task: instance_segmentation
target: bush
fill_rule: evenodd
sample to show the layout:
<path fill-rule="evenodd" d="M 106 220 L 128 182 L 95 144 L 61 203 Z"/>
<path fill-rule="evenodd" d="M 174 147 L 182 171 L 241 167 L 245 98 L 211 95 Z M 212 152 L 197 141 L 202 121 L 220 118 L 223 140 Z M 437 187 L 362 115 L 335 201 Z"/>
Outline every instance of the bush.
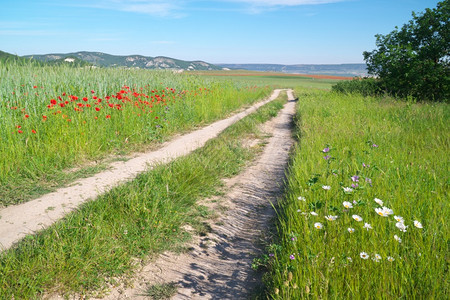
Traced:
<path fill-rule="evenodd" d="M 358 93 L 364 96 L 374 96 L 382 94 L 383 92 L 380 82 L 376 79 L 372 78 L 364 78 L 362 79 L 354 79 L 350 81 L 342 81 L 332 86 L 332 91 L 348 94 Z"/>

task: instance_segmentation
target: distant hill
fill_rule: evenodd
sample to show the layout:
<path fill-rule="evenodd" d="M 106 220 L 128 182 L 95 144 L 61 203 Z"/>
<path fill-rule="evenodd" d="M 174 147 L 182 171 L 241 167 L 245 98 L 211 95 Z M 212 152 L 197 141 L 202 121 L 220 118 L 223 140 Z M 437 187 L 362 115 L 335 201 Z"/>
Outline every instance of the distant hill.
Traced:
<path fill-rule="evenodd" d="M 310 74 L 332 75 L 335 76 L 367 76 L 366 64 L 299 64 L 293 65 L 271 64 L 217 64 L 223 68 L 234 69 L 242 69 L 254 71 L 263 71 L 280 72 L 287 73 Z"/>
<path fill-rule="evenodd" d="M 140 55 L 117 56 L 99 52 L 87 52 L 83 51 L 74 53 L 62 54 L 28 55 L 24 57 L 33 58 L 45 62 L 49 62 L 61 60 L 65 60 L 68 58 L 75 58 L 96 66 L 107 67 L 123 67 L 149 69 L 166 69 L 189 70 L 221 70 L 221 67 L 201 61 L 185 61 L 172 58 L 159 56 L 160 57 L 148 57 Z"/>
<path fill-rule="evenodd" d="M 24 63 L 29 61 L 30 59 L 25 58 L 12 54 L 6 52 L 0 51 L 0 62 L 17 62 Z"/>

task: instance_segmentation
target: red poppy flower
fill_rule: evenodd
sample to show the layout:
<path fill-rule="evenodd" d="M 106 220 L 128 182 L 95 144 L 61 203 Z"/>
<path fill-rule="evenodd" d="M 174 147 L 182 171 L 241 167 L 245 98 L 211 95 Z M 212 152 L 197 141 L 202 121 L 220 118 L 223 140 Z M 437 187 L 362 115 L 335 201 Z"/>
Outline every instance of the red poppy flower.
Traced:
<path fill-rule="evenodd" d="M 18 130 L 19 135 L 20 134 L 24 132 L 22 130 Z"/>
<path fill-rule="evenodd" d="M 106 119 L 110 119 L 112 117 L 110 115 L 106 115 Z"/>
<path fill-rule="evenodd" d="M 25 118 L 29 118 L 29 115 L 27 114 L 24 115 Z"/>
<path fill-rule="evenodd" d="M 43 116 L 43 121 L 46 121 L 47 120 L 47 116 L 43 115 L 42 118 Z"/>
<path fill-rule="evenodd" d="M 99 107 L 95 107 L 96 112 L 97 111 L 100 111 L 100 108 Z"/>
<path fill-rule="evenodd" d="M 31 130 L 33 134 L 36 134 L 37 133 L 36 130 L 33 129 Z"/>
<path fill-rule="evenodd" d="M 96 92 L 93 90 L 91 90 L 91 93 L 94 94 Z"/>
<path fill-rule="evenodd" d="M 55 99 L 52 99 L 50 100 L 51 104 L 55 105 L 57 102 Z"/>
<path fill-rule="evenodd" d="M 88 98 L 87 97 L 83 97 L 82 100 L 86 102 L 88 101 Z"/>

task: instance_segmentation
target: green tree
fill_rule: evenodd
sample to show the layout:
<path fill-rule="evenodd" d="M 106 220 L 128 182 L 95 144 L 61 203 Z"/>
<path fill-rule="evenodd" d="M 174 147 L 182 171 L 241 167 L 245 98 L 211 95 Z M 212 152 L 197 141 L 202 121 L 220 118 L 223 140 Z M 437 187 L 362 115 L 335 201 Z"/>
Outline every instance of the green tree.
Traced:
<path fill-rule="evenodd" d="M 377 48 L 371 52 L 364 51 L 363 55 L 368 67 L 369 74 L 378 76 L 384 89 L 389 93 L 402 97 L 411 96 L 421 100 L 448 101 L 450 97 L 450 73 L 449 69 L 450 59 L 450 0 L 445 0 L 438 3 L 435 9 L 427 9 L 421 14 L 412 13 L 412 19 L 408 23 L 386 35 L 375 35 Z"/>

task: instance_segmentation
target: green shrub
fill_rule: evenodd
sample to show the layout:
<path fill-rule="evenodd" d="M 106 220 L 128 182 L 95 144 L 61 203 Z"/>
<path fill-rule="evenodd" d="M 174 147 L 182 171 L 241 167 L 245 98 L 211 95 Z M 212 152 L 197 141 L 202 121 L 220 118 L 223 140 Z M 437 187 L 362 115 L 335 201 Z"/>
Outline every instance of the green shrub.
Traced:
<path fill-rule="evenodd" d="M 342 81 L 332 86 L 332 91 L 341 92 L 339 93 L 349 94 L 358 93 L 364 96 L 373 96 L 382 94 L 382 88 L 380 83 L 377 79 L 373 78 L 365 78 L 361 79 L 357 78 L 359 79 L 354 79 L 350 81 Z"/>

